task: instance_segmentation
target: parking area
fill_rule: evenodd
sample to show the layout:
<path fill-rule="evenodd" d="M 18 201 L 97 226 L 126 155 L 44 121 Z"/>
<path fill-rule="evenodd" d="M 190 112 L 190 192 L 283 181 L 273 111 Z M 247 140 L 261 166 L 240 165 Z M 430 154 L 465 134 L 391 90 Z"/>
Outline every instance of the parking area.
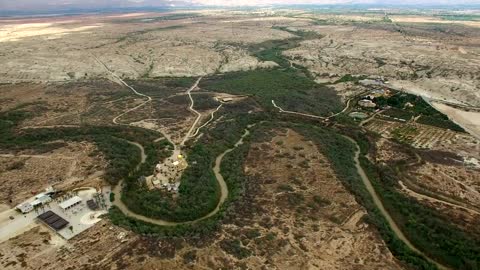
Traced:
<path fill-rule="evenodd" d="M 109 201 L 103 192 L 98 192 L 93 188 L 82 188 L 59 198 L 56 198 L 50 202 L 41 206 L 30 212 L 23 214 L 13 209 L 6 210 L 0 213 L 0 242 L 7 240 L 20 234 L 42 223 L 45 226 L 50 227 L 45 222 L 41 222 L 37 217 L 42 214 L 51 211 L 68 222 L 68 224 L 57 230 L 51 226 L 50 228 L 61 236 L 66 240 L 70 239 L 89 228 L 101 220 L 100 216 L 107 213 L 107 209 Z M 78 202 L 71 206 L 65 209 L 65 202 L 70 201 L 75 197 L 79 198 Z M 97 209 L 91 209 L 86 203 L 90 200 L 94 200 Z"/>

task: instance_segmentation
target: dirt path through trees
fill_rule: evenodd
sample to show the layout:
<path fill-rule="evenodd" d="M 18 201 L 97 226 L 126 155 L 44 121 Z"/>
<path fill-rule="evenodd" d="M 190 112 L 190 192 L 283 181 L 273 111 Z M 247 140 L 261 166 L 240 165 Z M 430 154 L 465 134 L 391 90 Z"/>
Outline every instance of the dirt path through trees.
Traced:
<path fill-rule="evenodd" d="M 381 200 L 375 190 L 370 180 L 360 164 L 359 158 L 360 154 L 360 150 L 359 146 L 356 141 L 351 138 L 347 136 L 343 136 L 348 140 L 355 144 L 356 148 L 354 159 L 357 171 L 361 178 L 367 190 L 371 196 L 376 206 L 380 211 L 385 218 L 389 225 L 389 226 L 398 238 L 402 241 L 412 250 L 426 258 L 429 261 L 434 264 L 440 269 L 449 269 L 430 258 L 421 251 L 416 248 L 403 233 L 397 224 L 385 208 Z"/>
<path fill-rule="evenodd" d="M 121 199 L 122 197 L 123 181 L 121 181 L 116 185 L 112 191 L 115 195 L 113 203 L 121 212 L 127 216 L 146 222 L 162 226 L 173 226 L 192 223 L 208 218 L 214 215 L 218 212 L 228 196 L 228 187 L 220 172 L 220 167 L 224 156 L 243 143 L 243 139 L 250 133 L 247 128 L 245 132 L 233 148 L 228 149 L 217 157 L 213 170 L 221 190 L 220 199 L 215 209 L 206 215 L 193 221 L 181 222 L 175 222 L 159 219 L 150 218 L 133 212 L 125 205 Z M 147 100 L 133 108 L 127 110 L 115 117 L 112 121 L 114 124 L 123 125 L 117 121 L 117 120 L 124 115 L 136 110 L 152 100 L 150 96 L 141 93 L 125 82 L 113 72 L 109 70 L 107 66 L 96 57 L 94 56 L 97 61 L 104 66 L 107 71 L 116 79 L 133 91 L 134 94 L 143 97 L 147 98 Z M 200 77 L 187 91 L 190 101 L 190 105 L 188 109 L 197 115 L 196 119 L 185 136 L 180 145 L 182 147 L 190 137 L 201 117 L 200 113 L 194 109 L 194 101 L 191 95 L 191 91 L 197 87 L 202 78 Z M 137 165 L 136 169 L 139 169 L 141 165 L 145 162 L 147 158 L 143 147 L 140 143 L 128 141 L 129 143 L 139 148 L 141 155 L 141 162 Z M 178 147 L 169 138 L 169 137 L 162 133 L 167 140 L 173 145 L 175 150 L 172 154 L 172 157 L 176 157 L 180 153 Z M 212 114 L 212 120 L 213 118 L 213 113 L 222 107 L 220 105 Z"/>
<path fill-rule="evenodd" d="M 208 218 L 214 215 L 218 212 L 228 196 L 228 187 L 221 173 L 221 164 L 223 159 L 226 154 L 232 151 L 243 143 L 243 139 L 250 134 L 248 129 L 246 129 L 245 132 L 239 140 L 234 146 L 234 147 L 226 150 L 216 158 L 215 165 L 213 169 L 216 178 L 219 184 L 221 192 L 220 199 L 215 209 L 206 215 L 202 217 L 192 221 L 182 222 L 173 222 L 160 219 L 155 219 L 151 218 L 141 215 L 135 213 L 128 209 L 121 199 L 122 193 L 123 181 L 122 181 L 116 185 L 112 192 L 116 195 L 115 196 L 113 204 L 120 209 L 121 212 L 127 216 L 146 222 L 162 226 L 173 226 L 185 224 L 189 224 L 197 222 Z M 146 156 L 142 146 L 140 144 L 133 142 L 129 142 L 133 145 L 138 146 L 142 154 L 142 159 L 137 168 L 146 161 Z"/>

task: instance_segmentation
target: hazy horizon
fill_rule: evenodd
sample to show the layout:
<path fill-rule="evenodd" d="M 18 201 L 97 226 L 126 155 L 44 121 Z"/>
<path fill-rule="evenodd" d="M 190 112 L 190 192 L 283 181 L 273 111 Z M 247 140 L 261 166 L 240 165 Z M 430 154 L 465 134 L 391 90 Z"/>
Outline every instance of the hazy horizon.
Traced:
<path fill-rule="evenodd" d="M 448 0 L 422 0 L 418 1 L 412 0 L 325 0 L 302 0 L 298 1 L 290 0 L 241 0 L 237 1 L 217 0 L 20 0 L 16 1 L 4 0 L 0 0 L 0 12 L 41 12 L 82 9 L 88 10 L 91 9 L 108 9 L 147 8 L 159 8 L 163 7 L 167 8 L 184 7 L 221 6 L 257 6 L 280 5 L 355 5 L 361 4 L 385 6 L 391 5 L 394 6 L 416 5 L 420 6 L 433 5 L 453 6 L 457 5 L 480 5 L 477 0 L 461 0 L 453 2 Z"/>

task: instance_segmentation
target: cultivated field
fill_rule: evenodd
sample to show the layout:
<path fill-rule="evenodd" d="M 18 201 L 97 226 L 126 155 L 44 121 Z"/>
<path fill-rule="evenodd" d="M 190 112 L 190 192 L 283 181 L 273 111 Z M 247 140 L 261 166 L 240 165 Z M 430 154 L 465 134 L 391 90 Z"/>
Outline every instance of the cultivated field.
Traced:
<path fill-rule="evenodd" d="M 406 142 L 417 148 L 425 148 L 429 149 L 441 145 L 453 144 L 464 135 L 448 130 L 415 123 L 405 123 L 394 121 L 389 121 L 376 119 L 367 123 L 366 128 L 371 131 L 379 134 L 382 136 L 390 138 L 395 138 Z"/>

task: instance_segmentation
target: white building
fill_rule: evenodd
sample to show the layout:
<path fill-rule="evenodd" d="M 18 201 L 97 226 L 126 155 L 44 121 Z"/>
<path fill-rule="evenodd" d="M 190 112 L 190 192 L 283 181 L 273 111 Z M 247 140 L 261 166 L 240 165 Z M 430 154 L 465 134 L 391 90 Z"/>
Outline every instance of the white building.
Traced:
<path fill-rule="evenodd" d="M 52 200 L 50 196 L 48 194 L 44 193 L 39 193 L 41 194 L 36 195 L 34 200 L 30 202 L 23 202 L 23 203 L 16 206 L 16 209 L 20 210 L 23 213 L 27 213 L 33 210 L 34 210 L 35 207 L 45 204 L 51 201 Z"/>
<path fill-rule="evenodd" d="M 27 213 L 33 210 L 34 209 L 32 204 L 31 204 L 27 202 L 25 203 L 23 203 L 16 206 L 16 209 L 20 210 L 23 214 Z"/>
<path fill-rule="evenodd" d="M 75 196 L 71 198 L 70 198 L 65 201 L 62 202 L 58 205 L 64 210 L 66 210 L 79 204 L 83 201 L 82 200 L 79 196 Z"/>
<path fill-rule="evenodd" d="M 363 106 L 361 107 L 374 108 L 376 107 L 376 104 L 372 101 L 367 99 L 363 99 L 363 100 L 358 101 L 358 105 Z"/>
<path fill-rule="evenodd" d="M 52 200 L 50 196 L 45 194 L 40 194 L 36 196 L 36 200 L 33 202 L 31 203 L 34 205 L 42 205 L 47 203 L 51 201 Z"/>

